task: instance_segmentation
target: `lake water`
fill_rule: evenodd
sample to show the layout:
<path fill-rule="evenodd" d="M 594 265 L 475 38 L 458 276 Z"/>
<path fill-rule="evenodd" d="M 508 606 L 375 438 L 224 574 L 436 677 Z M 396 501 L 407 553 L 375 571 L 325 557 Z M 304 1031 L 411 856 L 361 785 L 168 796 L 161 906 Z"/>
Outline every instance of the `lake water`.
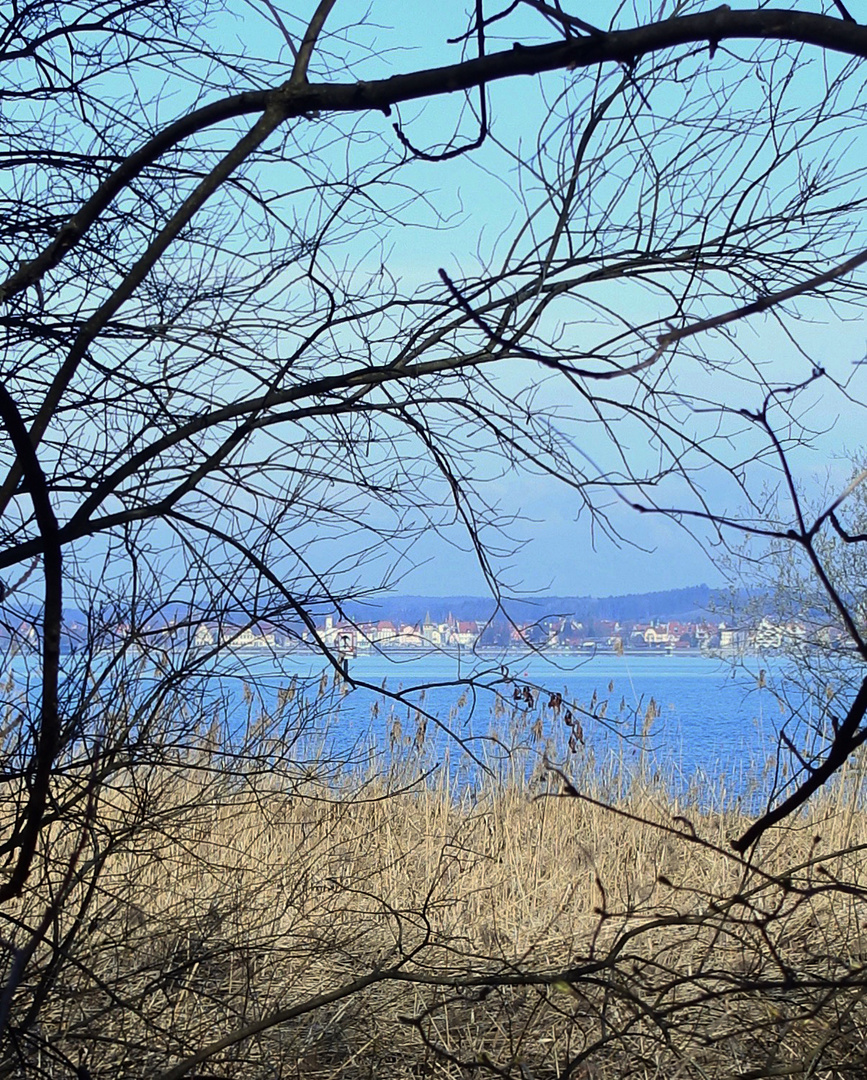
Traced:
<path fill-rule="evenodd" d="M 691 793 L 706 804 L 759 803 L 785 784 L 792 758 L 777 736 L 782 724 L 795 745 L 808 750 L 824 723 L 816 704 L 820 697 L 793 690 L 780 661 L 757 660 L 737 669 L 722 660 L 692 655 L 599 655 L 594 657 L 508 658 L 504 665 L 473 658 L 471 666 L 446 655 L 361 656 L 350 661 L 354 687 L 336 677 L 319 657 L 230 657 L 239 667 L 223 678 L 235 686 L 230 710 L 235 733 L 254 727 L 264 715 L 280 715 L 288 728 L 303 722 L 305 752 L 322 760 L 350 760 L 361 766 L 402 764 L 407 770 L 448 769 L 456 787 L 480 783 L 485 775 L 517 768 L 529 775 L 547 757 L 576 777 L 588 768 L 622 786 L 637 774 L 660 777 L 673 794 Z M 471 675 L 482 690 L 469 685 Z"/>

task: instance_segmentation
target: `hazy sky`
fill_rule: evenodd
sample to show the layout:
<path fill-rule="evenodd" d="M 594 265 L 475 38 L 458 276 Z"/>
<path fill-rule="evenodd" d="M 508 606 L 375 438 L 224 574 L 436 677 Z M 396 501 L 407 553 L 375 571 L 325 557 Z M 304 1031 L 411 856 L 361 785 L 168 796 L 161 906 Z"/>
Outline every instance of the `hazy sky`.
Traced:
<path fill-rule="evenodd" d="M 426 197 L 408 206 L 387 245 L 389 271 L 409 289 L 435 280 L 440 266 L 457 276 L 470 270 L 478 253 L 486 259 L 503 250 L 536 196 L 518 187 L 528 181 L 528 172 L 517 173 L 510 153 L 534 161 L 536 134 L 554 99 L 575 75 L 558 71 L 540 80 L 528 79 L 490 89 L 491 113 L 495 141 L 471 156 L 439 164 L 416 163 L 401 176 Z M 635 514 L 614 495 L 600 497 L 616 526 L 637 546 L 615 545 L 596 529 L 576 494 L 550 478 L 514 474 L 500 477 L 488 485 L 488 496 L 519 517 L 510 531 L 520 549 L 498 561 L 507 583 L 517 590 L 599 595 L 677 587 L 701 582 L 718 583 L 721 574 L 708 554 L 709 536 L 664 517 Z M 463 27 L 458 11 L 440 3 L 414 5 L 378 0 L 371 5 L 336 5 L 332 23 L 354 12 L 366 22 L 349 31 L 349 55 L 371 54 L 351 68 L 351 77 L 370 78 L 457 60 L 459 50 L 443 41 Z M 739 350 L 753 363 L 766 365 L 765 376 L 800 380 L 814 361 L 830 367 L 839 379 L 847 379 L 865 354 L 865 336 L 859 321 L 838 317 L 822 305 L 808 309 L 812 322 L 798 324 L 796 336 L 780 329 L 773 318 L 757 316 L 738 329 L 735 346 L 722 346 L 719 336 L 707 343 L 716 364 L 734 358 Z M 850 461 L 860 450 L 859 386 L 853 383 L 854 405 L 825 390 L 814 393 L 811 423 L 822 432 L 793 462 L 800 478 L 815 491 L 830 468 L 833 483 L 844 484 Z M 431 594 L 478 593 L 485 589 L 475 559 L 458 533 L 452 532 L 453 547 L 445 547 L 432 536 L 420 541 L 409 554 L 417 567 L 401 579 L 400 591 Z M 473 136 L 474 122 L 461 96 L 401 109 L 398 119 L 411 137 L 427 146 L 434 137 L 444 142 L 461 119 L 461 139 Z M 738 382 L 737 372 L 711 376 L 696 362 L 686 362 L 671 375 L 683 393 L 697 394 L 706 383 L 710 394 L 742 395 L 732 406 L 758 408 L 761 390 Z M 598 286 L 596 299 L 636 319 L 665 316 L 671 298 L 624 292 L 622 286 Z M 602 429 L 581 428 L 575 451 L 604 470 L 610 468 L 610 444 Z M 708 501 L 735 513 L 737 495 L 727 477 L 709 468 L 702 481 Z M 784 106 L 792 110 L 822 99 L 814 69 L 794 81 Z M 764 87 L 758 79 L 732 107 L 756 109 L 756 129 L 761 131 Z M 638 432 L 623 427 L 623 439 L 638 462 L 653 456 L 653 448 L 640 445 Z M 663 91 L 650 104 L 658 115 L 677 114 L 677 102 Z M 560 330 L 593 336 L 594 329 L 556 316 Z M 516 364 L 511 375 L 518 396 L 528 366 Z M 598 23 L 619 5 L 600 2 L 592 11 Z M 857 153 L 862 137 L 853 135 L 845 153 Z M 507 45 L 518 33 L 514 23 L 503 29 Z M 752 45 L 726 50 L 737 57 L 748 54 Z M 793 173 L 782 170 L 779 183 L 794 183 Z M 382 119 L 383 137 L 390 138 L 390 120 Z M 620 183 L 621 178 L 601 177 L 599 185 Z M 548 36 L 539 20 L 532 20 L 542 39 Z M 827 148 L 816 145 L 816 161 L 820 163 Z M 503 47 L 492 30 L 490 48 Z M 714 180 L 717 186 L 726 178 L 724 167 Z M 670 496 L 677 501 L 681 494 L 673 483 Z M 720 50 L 719 68 L 729 63 Z M 249 32 L 251 15 L 239 35 Z M 757 140 L 756 158 L 764 152 Z"/>

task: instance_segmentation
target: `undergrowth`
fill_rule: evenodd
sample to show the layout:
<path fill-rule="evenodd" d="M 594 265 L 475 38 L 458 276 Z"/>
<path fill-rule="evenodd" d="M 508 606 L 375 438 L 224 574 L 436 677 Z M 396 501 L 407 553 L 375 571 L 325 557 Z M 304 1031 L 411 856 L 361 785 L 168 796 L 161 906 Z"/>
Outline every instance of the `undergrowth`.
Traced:
<path fill-rule="evenodd" d="M 9 1018 L 15 1036 L 2 1075 L 122 1077 L 462 1077 L 478 1075 L 536 1078 L 863 1076 L 867 1042 L 864 850 L 867 845 L 867 814 L 859 807 L 860 775 L 855 765 L 807 813 L 767 835 L 746 861 L 733 855 L 728 841 L 748 824 L 736 809 L 706 811 L 724 799 L 672 800 L 666 782 L 635 772 L 627 778 L 575 756 L 566 788 L 561 773 L 520 765 L 461 793 L 447 767 L 417 782 L 418 761 L 392 776 L 283 771 L 247 777 L 206 748 L 170 768 L 163 763 L 114 773 L 75 820 L 63 815 L 45 837 L 41 864 L 4 933 L 13 957 L 33 946 Z M 33 930 L 44 919 L 48 930 L 37 944 Z"/>

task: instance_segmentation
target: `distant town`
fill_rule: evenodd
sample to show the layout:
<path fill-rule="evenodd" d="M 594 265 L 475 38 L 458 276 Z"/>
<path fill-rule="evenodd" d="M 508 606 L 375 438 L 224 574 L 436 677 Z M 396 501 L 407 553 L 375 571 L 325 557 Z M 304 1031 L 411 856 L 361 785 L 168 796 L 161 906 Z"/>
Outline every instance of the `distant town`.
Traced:
<path fill-rule="evenodd" d="M 72 652 L 85 647 L 114 648 L 118 639 L 146 641 L 157 648 L 289 652 L 325 647 L 345 658 L 379 652 L 467 651 L 499 653 L 532 649 L 555 653 L 735 654 L 828 648 L 844 644 L 844 633 L 826 621 L 805 616 L 786 621 L 775 618 L 756 596 L 720 594 L 703 585 L 674 590 L 600 598 L 586 597 L 521 598 L 510 603 L 508 619 L 490 598 L 459 596 L 448 597 L 390 596 L 379 599 L 376 615 L 359 604 L 313 617 L 307 624 L 295 619 L 278 623 L 228 614 L 219 620 L 207 620 L 179 607 L 153 616 L 137 629 L 122 619 L 66 611 L 62 631 L 62 650 Z M 38 620 L 35 616 L 14 624 L 0 624 L 0 645 L 27 651 L 39 648 Z"/>
<path fill-rule="evenodd" d="M 805 647 L 812 639 L 806 625 L 800 622 L 776 623 L 764 616 L 755 626 L 736 626 L 706 621 L 675 621 L 625 622 L 597 619 L 586 622 L 568 618 L 544 619 L 526 624 L 455 619 L 451 616 L 437 623 L 429 615 L 416 624 L 389 621 L 357 622 L 326 617 L 314 630 L 288 635 L 267 623 L 244 626 L 201 624 L 195 629 L 194 642 L 199 647 L 227 646 L 240 649 L 290 649 L 321 643 L 340 655 L 351 656 L 374 652 L 440 650 L 493 650 L 532 648 L 552 651 L 593 653 L 597 652 L 724 653 L 755 651 L 763 652 Z M 840 636 L 829 629 L 819 640 L 831 646 Z"/>

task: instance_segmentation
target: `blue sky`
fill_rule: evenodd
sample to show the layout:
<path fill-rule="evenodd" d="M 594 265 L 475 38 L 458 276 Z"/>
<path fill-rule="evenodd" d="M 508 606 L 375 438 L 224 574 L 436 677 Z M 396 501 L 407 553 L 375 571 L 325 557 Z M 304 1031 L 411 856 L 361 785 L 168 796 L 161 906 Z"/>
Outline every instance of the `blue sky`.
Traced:
<path fill-rule="evenodd" d="M 517 170 L 511 155 L 520 154 L 531 166 L 537 159 L 533 140 L 559 94 L 589 74 L 561 72 L 491 88 L 490 105 L 495 140 L 471 155 L 441 164 L 415 163 L 403 170 L 401 180 L 423 195 L 402 208 L 400 224 L 369 252 L 371 266 L 385 254 L 389 271 L 409 291 L 435 280 L 441 266 L 454 276 L 471 272 L 478 258 L 492 263 L 503 255 L 528 206 L 538 202 L 531 169 Z M 502 475 L 488 483 L 487 494 L 519 517 L 511 531 L 520 546 L 498 563 L 507 583 L 517 591 L 599 595 L 676 587 L 721 578 L 708 552 L 709 536 L 700 528 L 691 532 L 666 517 L 635 514 L 612 493 L 600 499 L 627 542 L 615 545 L 598 530 L 576 494 L 550 478 L 523 474 Z M 803 379 L 813 362 L 827 365 L 841 381 L 855 374 L 854 404 L 829 389 L 815 392 L 811 422 L 822 431 L 792 461 L 807 490 L 818 490 L 829 471 L 842 485 L 860 445 L 860 414 L 857 363 L 865 357 L 865 337 L 857 311 L 833 311 L 822 303 L 801 303 L 797 309 L 809 319 L 782 329 L 775 317 L 756 316 L 736 329 L 733 343 L 710 333 L 693 345 L 693 358 L 679 360 L 666 377 L 665 393 L 717 395 L 734 407 L 757 408 L 765 391 L 742 380 L 739 369 L 723 371 L 739 351 L 771 381 Z M 369 78 L 457 60 L 459 49 L 444 42 L 464 26 L 463 5 L 385 3 L 337 3 L 330 25 L 357 18 L 364 21 L 330 43 L 333 52 L 351 59 L 347 78 Z M 400 581 L 400 591 L 435 594 L 483 592 L 484 584 L 474 557 L 458 531 L 450 531 L 446 548 L 431 535 L 414 546 L 403 566 L 418 565 Z M 726 103 L 745 117 L 754 109 L 756 134 L 743 136 L 742 149 L 727 160 L 724 131 L 717 145 L 722 160 L 707 197 L 730 179 L 736 185 L 741 167 L 760 175 L 767 81 L 759 71 Z M 463 140 L 474 135 L 474 121 L 462 96 L 402 108 L 397 119 L 416 143 L 445 142 L 457 127 Z M 721 50 L 706 80 L 703 76 L 652 92 L 653 116 L 638 117 L 635 130 L 645 122 L 663 161 L 661 117 L 678 119 L 686 83 L 709 95 L 722 92 L 719 71 L 752 53 L 752 44 Z M 588 471 L 612 469 L 612 446 L 599 426 L 575 426 L 560 384 L 544 379 L 536 401 L 557 409 Z M 658 292 L 604 284 L 593 288 L 592 303 L 610 307 L 622 319 L 666 318 L 671 298 Z M 822 82 L 840 63 L 810 55 L 811 68 L 794 74 L 783 101 L 792 110 L 822 100 Z M 781 168 L 777 185 L 794 184 L 809 152 L 819 164 L 827 154 L 842 169 L 863 151 L 861 134 L 854 133 L 830 149 L 818 141 Z M 584 341 L 603 334 L 597 308 L 564 305 L 552 316 L 549 328 Z M 612 157 L 612 171 L 600 173 L 592 194 L 602 205 L 609 191 L 619 213 L 630 214 L 630 193 L 641 185 L 617 173 L 629 165 Z M 708 469 L 700 481 L 711 504 L 733 514 L 739 497 L 724 472 Z M 221 29 L 227 40 L 270 33 L 248 5 L 242 21 L 228 17 Z M 621 437 L 637 467 L 652 461 L 658 449 L 641 443 L 641 432 L 624 425 Z M 530 25 L 543 41 L 548 35 L 542 22 L 525 16 L 500 25 L 506 44 Z M 501 376 L 518 398 L 526 390 L 527 364 L 516 363 Z M 684 406 L 684 423 L 717 438 L 719 429 Z M 384 145 L 394 141 L 391 118 L 368 123 Z M 659 496 L 671 505 L 685 505 L 689 498 L 671 481 Z M 601 24 L 623 5 L 599 1 L 592 15 Z M 751 478 L 755 490 L 780 478 L 763 466 Z M 340 153 L 364 155 L 367 143 L 341 148 Z M 364 270 L 366 254 L 358 246 L 359 272 Z M 313 4 L 297 4 L 292 10 L 305 13 Z M 717 298 L 715 310 L 725 310 L 726 298 Z M 490 48 L 502 45 L 493 31 Z M 700 56 L 689 71 L 706 64 Z M 701 366 L 705 355 L 714 372 Z M 633 21 L 624 13 L 621 26 Z M 803 8 L 821 10 L 819 2 Z"/>

